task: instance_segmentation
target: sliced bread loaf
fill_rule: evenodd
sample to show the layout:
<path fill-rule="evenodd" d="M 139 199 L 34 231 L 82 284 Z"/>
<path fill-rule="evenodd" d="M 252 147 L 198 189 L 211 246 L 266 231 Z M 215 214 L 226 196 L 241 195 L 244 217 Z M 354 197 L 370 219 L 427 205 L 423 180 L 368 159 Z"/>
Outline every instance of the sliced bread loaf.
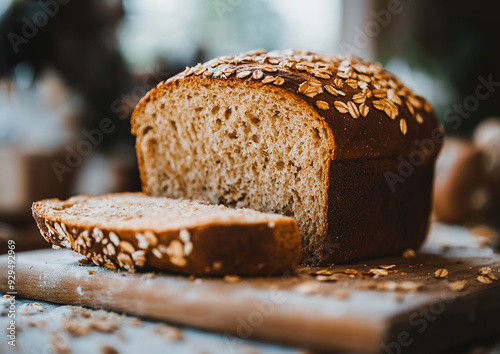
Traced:
<path fill-rule="evenodd" d="M 295 220 L 291 218 L 273 214 L 267 214 L 247 209 L 234 209 L 219 205 L 210 205 L 206 202 L 149 197 L 139 193 L 119 193 L 94 197 L 82 195 L 65 200 L 51 199 L 35 202 L 32 207 L 33 215 L 44 238 L 56 248 L 63 246 L 84 255 L 95 263 L 112 269 L 123 268 L 133 272 L 136 267 L 147 267 L 190 274 L 207 275 L 237 274 L 248 275 L 281 274 L 300 263 L 300 238 Z"/>
<path fill-rule="evenodd" d="M 256 51 L 233 56 L 219 57 L 186 70 L 151 90 L 136 107 L 132 119 L 132 131 L 137 137 L 136 147 L 144 191 L 150 195 L 178 198 L 190 198 L 292 216 L 297 220 L 301 235 L 304 261 L 324 265 L 403 252 L 406 248 L 418 248 L 422 243 L 428 229 L 434 164 L 443 139 L 443 132 L 430 104 L 422 97 L 415 94 L 398 79 L 379 65 L 348 56 L 323 55 L 302 51 Z"/>

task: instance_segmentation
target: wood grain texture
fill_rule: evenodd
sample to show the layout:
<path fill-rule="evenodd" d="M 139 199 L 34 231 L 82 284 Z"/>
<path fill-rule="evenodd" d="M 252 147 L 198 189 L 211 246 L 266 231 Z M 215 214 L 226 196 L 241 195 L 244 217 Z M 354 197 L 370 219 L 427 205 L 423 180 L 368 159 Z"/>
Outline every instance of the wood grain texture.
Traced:
<path fill-rule="evenodd" d="M 491 249 L 479 247 L 476 239 L 462 229 L 433 225 L 433 231 L 422 252 L 410 260 L 399 257 L 380 259 L 367 262 L 331 267 L 332 272 L 342 272 L 346 267 L 365 271 L 383 264 L 395 264 L 397 272 L 376 279 L 360 275 L 335 282 L 319 282 L 310 274 L 311 268 L 299 268 L 296 276 L 261 278 L 244 278 L 238 283 L 229 283 L 219 278 L 205 278 L 193 281 L 184 276 L 168 274 L 155 275 L 120 273 L 95 266 L 80 266 L 77 261 L 82 257 L 67 251 L 44 250 L 17 254 L 16 289 L 18 296 L 62 303 L 98 307 L 209 330 L 241 338 L 252 338 L 323 350 L 344 350 L 360 352 L 425 352 L 439 351 L 500 331 L 500 285 L 498 281 L 486 286 L 476 280 L 478 268 L 485 266 L 491 266 L 495 274 L 499 274 L 500 256 Z M 400 284 L 404 281 L 424 282 L 424 287 L 417 292 L 362 290 L 358 287 L 370 284 L 379 284 L 390 280 Z M 4 255 L 0 260 L 0 291 L 6 291 L 7 262 Z M 446 284 L 456 280 L 467 280 L 467 288 L 461 292 L 452 292 Z M 437 268 L 448 268 L 448 279 L 436 279 L 433 275 Z"/>

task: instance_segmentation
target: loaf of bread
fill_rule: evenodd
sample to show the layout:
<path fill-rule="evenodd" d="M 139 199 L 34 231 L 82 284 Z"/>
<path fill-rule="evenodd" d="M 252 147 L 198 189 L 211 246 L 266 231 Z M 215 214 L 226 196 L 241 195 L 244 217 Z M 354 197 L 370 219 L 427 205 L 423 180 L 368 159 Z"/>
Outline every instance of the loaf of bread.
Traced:
<path fill-rule="evenodd" d="M 137 136 L 136 147 L 144 192 L 150 195 L 177 198 L 193 198 L 236 207 L 247 207 L 266 212 L 275 212 L 296 218 L 300 230 L 304 261 L 323 265 L 397 253 L 409 248 L 418 248 L 424 240 L 429 222 L 434 164 L 441 146 L 443 131 L 429 103 L 406 87 L 394 76 L 377 64 L 346 56 L 328 56 L 302 51 L 256 51 L 239 55 L 219 57 L 186 70 L 154 88 L 139 103 L 132 116 L 132 132 Z"/>
<path fill-rule="evenodd" d="M 95 263 L 112 269 L 121 268 L 133 271 L 138 267 L 147 267 L 190 274 L 207 275 L 237 274 L 241 275 L 282 274 L 298 265 L 301 259 L 300 238 L 296 222 L 292 218 L 245 209 L 233 209 L 218 205 L 210 205 L 206 202 L 149 197 L 139 193 L 105 194 L 98 197 L 76 196 L 66 200 L 51 199 L 35 202 L 32 207 L 33 215 L 44 238 L 56 248 L 63 246 L 84 255 Z"/>
<path fill-rule="evenodd" d="M 447 138 L 436 165 L 436 172 L 434 198 L 434 215 L 437 220 L 448 223 L 464 224 L 469 226 L 478 225 L 487 225 L 500 230 L 500 220 L 499 216 L 500 204 L 500 119 L 490 118 L 480 123 L 473 133 L 472 141 Z"/>
<path fill-rule="evenodd" d="M 483 164 L 484 156 L 481 150 L 470 142 L 458 139 L 447 138 L 436 165 L 436 175 L 434 187 L 433 202 L 434 207 L 433 210 L 435 218 L 439 221 L 446 223 L 471 225 L 482 222 L 481 215 L 488 200 L 489 194 L 486 188 L 486 174 Z"/>

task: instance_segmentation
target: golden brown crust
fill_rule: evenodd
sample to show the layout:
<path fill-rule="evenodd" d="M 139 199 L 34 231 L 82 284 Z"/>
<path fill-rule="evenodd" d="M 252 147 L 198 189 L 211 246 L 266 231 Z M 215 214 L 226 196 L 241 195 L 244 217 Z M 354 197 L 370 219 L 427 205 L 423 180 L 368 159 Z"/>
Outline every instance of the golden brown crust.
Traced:
<path fill-rule="evenodd" d="M 194 227 L 153 232 L 149 230 L 112 229 L 97 225 L 91 227 L 88 223 L 61 221 L 60 217 L 45 214 L 43 204 L 60 201 L 54 198 L 33 203 L 32 212 L 43 237 L 57 249 L 62 246 L 86 256 L 98 265 L 103 265 L 112 269 L 123 268 L 133 272 L 137 268 L 145 267 L 188 274 L 203 275 L 222 275 L 226 274 L 257 275 L 283 274 L 299 264 L 301 258 L 300 249 L 300 238 L 295 220 L 288 218 L 283 218 L 270 222 L 260 222 L 241 224 L 221 223 L 201 224 Z"/>

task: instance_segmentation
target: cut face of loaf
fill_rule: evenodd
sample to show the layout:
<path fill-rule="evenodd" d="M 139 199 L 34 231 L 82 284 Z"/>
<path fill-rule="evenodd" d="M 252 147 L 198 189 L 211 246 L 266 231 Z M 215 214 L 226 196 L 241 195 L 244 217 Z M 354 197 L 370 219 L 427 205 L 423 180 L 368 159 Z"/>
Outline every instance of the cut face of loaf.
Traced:
<path fill-rule="evenodd" d="M 239 208 L 248 207 L 261 211 L 276 211 L 295 218 L 302 233 L 311 236 L 324 234 L 326 221 L 325 211 L 328 163 L 332 152 L 332 144 L 324 143 L 333 137 L 324 123 L 315 117 L 315 112 L 295 98 L 285 96 L 277 89 L 262 90 L 251 86 L 216 82 L 209 86 L 194 82 L 165 94 L 141 119 L 141 136 L 136 147 L 142 153 L 143 183 L 148 194 L 176 198 L 191 196 L 216 204 L 223 204 Z M 310 252 L 319 247 L 314 236 L 302 245 Z"/>
<path fill-rule="evenodd" d="M 396 78 L 378 65 L 350 57 L 326 56 L 301 51 L 269 52 L 259 51 L 230 57 L 220 57 L 192 68 L 155 87 L 137 106 L 132 118 L 132 131 L 137 137 L 136 145 L 144 191 L 151 195 L 178 198 L 194 198 L 237 207 L 248 207 L 261 211 L 279 213 L 295 217 L 301 233 L 304 261 L 322 265 L 400 252 L 409 247 L 418 247 L 425 237 L 429 214 L 433 167 L 441 142 L 433 142 L 433 149 L 425 151 L 414 173 L 393 189 L 387 178 L 387 173 L 397 176 L 401 157 L 406 157 L 419 148 L 416 141 L 430 138 L 435 130 L 440 132 L 437 120 L 426 100 L 415 95 Z M 410 208 L 416 201 L 421 204 Z"/>
<path fill-rule="evenodd" d="M 298 265 L 300 258 L 300 239 L 296 222 L 291 218 L 244 209 L 234 209 L 198 201 L 148 197 L 140 193 L 106 194 L 98 197 L 78 196 L 63 201 L 54 198 L 33 203 L 33 215 L 44 238 L 56 247 L 63 246 L 86 256 L 95 263 L 114 269 L 123 268 L 132 271 L 137 267 L 148 267 L 185 273 L 210 275 L 233 274 L 254 275 L 263 274 L 280 274 Z"/>

